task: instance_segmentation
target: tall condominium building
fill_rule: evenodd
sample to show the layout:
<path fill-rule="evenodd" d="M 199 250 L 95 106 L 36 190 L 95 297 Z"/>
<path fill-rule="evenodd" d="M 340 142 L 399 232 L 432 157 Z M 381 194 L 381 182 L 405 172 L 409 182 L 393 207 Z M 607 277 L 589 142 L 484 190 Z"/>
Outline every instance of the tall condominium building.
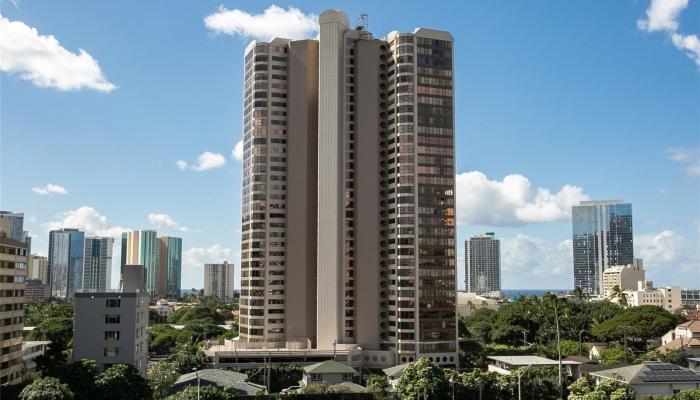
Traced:
<path fill-rule="evenodd" d="M 113 245 L 114 239 L 110 237 L 85 237 L 84 260 L 82 283 L 80 290 L 91 291 L 104 291 L 111 288 L 111 272 Z"/>
<path fill-rule="evenodd" d="M 0 220 L 4 220 L 7 224 L 8 227 L 7 236 L 13 240 L 25 242 L 27 237 L 26 233 L 23 229 L 24 213 L 16 213 L 8 211 L 0 211 Z"/>
<path fill-rule="evenodd" d="M 225 261 L 221 264 L 204 264 L 204 294 L 207 296 L 216 296 L 221 302 L 228 303 L 232 301 L 234 297 L 234 264 Z"/>
<path fill-rule="evenodd" d="M 495 233 L 488 232 L 483 234 L 471 237 L 465 244 L 466 284 L 467 291 L 473 293 L 482 294 L 490 292 L 496 292 L 501 290 L 500 240 L 495 238 Z"/>
<path fill-rule="evenodd" d="M 84 259 L 84 232 L 74 229 L 62 229 L 49 231 L 49 247 L 48 262 L 49 278 L 51 290 L 51 296 L 59 299 L 72 298 L 76 290 L 82 286 L 82 274 Z"/>
<path fill-rule="evenodd" d="M 19 383 L 22 376 L 22 337 L 25 296 L 25 285 L 29 252 L 25 241 L 13 239 L 10 234 L 16 227 L 11 220 L 3 218 L 0 221 L 0 362 L 0 385 Z"/>
<path fill-rule="evenodd" d="M 44 284 L 48 284 L 48 259 L 47 257 L 35 254 L 32 254 L 29 258 L 29 267 L 27 277 L 28 279 L 37 280 Z"/>
<path fill-rule="evenodd" d="M 102 371 L 115 364 L 130 364 L 135 366 L 143 377 L 146 377 L 148 358 L 148 336 L 149 300 L 145 285 L 144 268 L 139 265 L 125 265 L 123 271 L 118 289 L 98 292 L 79 292 L 75 294 L 75 317 L 73 331 L 73 360 L 90 359 L 96 361 L 98 370 Z"/>
<path fill-rule="evenodd" d="M 244 147 L 241 280 L 241 342 L 267 344 L 307 338 L 320 350 L 358 344 L 362 349 L 393 352 L 398 362 L 412 361 L 423 355 L 441 363 L 456 363 L 454 165 L 453 37 L 447 32 L 420 28 L 411 33 L 391 32 L 386 39 L 375 39 L 363 27 L 351 28 L 345 14 L 330 9 L 320 16 L 320 40 L 297 41 L 282 39 L 249 44 L 245 54 Z"/>
<path fill-rule="evenodd" d="M 159 247 L 158 286 L 158 293 L 160 297 L 175 298 L 180 298 L 181 278 L 182 252 L 182 238 L 164 236 L 159 238 Z"/>
<path fill-rule="evenodd" d="M 573 206 L 572 213 L 574 285 L 590 295 L 603 295 L 603 273 L 608 267 L 632 264 L 634 259 L 633 250 L 633 238 L 632 205 L 618 200 L 605 200 L 603 201 L 583 201 L 577 206 Z"/>
<path fill-rule="evenodd" d="M 145 270 L 146 286 L 152 300 L 165 295 L 159 293 L 158 280 L 159 258 L 159 244 L 156 231 L 152 230 L 134 230 L 126 234 L 126 251 L 122 249 L 122 253 L 126 253 L 125 261 L 122 261 L 122 269 L 127 265 L 141 265 Z M 124 246 L 124 240 L 122 240 L 122 246 Z"/>

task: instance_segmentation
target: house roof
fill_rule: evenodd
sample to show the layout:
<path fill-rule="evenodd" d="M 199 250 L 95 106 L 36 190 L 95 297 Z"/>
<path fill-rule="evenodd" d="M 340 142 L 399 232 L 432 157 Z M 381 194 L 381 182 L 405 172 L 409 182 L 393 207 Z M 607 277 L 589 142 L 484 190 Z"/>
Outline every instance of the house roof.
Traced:
<path fill-rule="evenodd" d="M 325 374 L 332 373 L 338 374 L 343 373 L 357 373 L 354 369 L 345 364 L 338 362 L 334 360 L 329 360 L 314 364 L 304 367 L 304 371 L 307 373 Z"/>
<path fill-rule="evenodd" d="M 558 365 L 558 360 L 553 360 L 542 357 L 529 355 L 523 356 L 489 356 L 488 359 L 498 361 L 507 364 L 515 366 L 542 365 Z M 562 360 L 562 365 L 579 365 L 579 362 Z"/>
<path fill-rule="evenodd" d="M 382 370 L 387 376 L 393 379 L 399 379 L 403 372 L 410 364 L 411 363 L 403 363 L 405 364 L 400 364 L 396 366 L 388 368 Z"/>
<path fill-rule="evenodd" d="M 331 385 L 330 388 L 338 387 L 342 387 L 346 389 L 348 389 L 353 392 L 359 392 L 361 393 L 366 392 L 369 390 L 367 388 L 361 385 L 351 382 L 344 382 L 339 384 L 333 385 Z"/>
<path fill-rule="evenodd" d="M 696 347 L 700 348 L 700 339 L 694 337 L 690 338 L 684 337 L 679 337 L 663 345 L 658 349 L 663 352 L 670 350 L 679 349 L 682 347 Z"/>
<path fill-rule="evenodd" d="M 691 320 L 684 323 L 678 325 L 677 327 L 680 328 L 685 328 L 694 333 L 700 333 L 700 320 L 694 319 L 696 320 Z"/>
<path fill-rule="evenodd" d="M 175 383 L 178 384 L 194 380 L 195 384 L 197 379 L 198 374 L 200 381 L 207 381 L 223 388 L 231 385 L 235 383 L 244 382 L 247 378 L 247 374 L 219 369 L 204 369 L 199 371 L 181 375 Z"/>
<path fill-rule="evenodd" d="M 643 362 L 645 363 L 624 367 L 611 369 L 603 371 L 592 372 L 591 375 L 604 378 L 620 379 L 629 384 L 644 384 L 664 382 L 664 383 L 681 382 L 700 382 L 700 376 L 691 370 L 674 364 L 658 362 Z"/>

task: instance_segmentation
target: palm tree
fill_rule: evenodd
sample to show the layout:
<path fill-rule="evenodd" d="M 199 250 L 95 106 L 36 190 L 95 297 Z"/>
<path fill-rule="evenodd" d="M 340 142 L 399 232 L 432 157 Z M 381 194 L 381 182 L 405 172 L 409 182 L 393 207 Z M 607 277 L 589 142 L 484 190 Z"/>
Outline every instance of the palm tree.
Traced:
<path fill-rule="evenodd" d="M 621 289 L 619 285 L 615 285 L 612 290 L 610 297 L 612 299 L 617 299 L 620 306 L 625 307 L 628 305 L 628 295 L 622 290 Z"/>

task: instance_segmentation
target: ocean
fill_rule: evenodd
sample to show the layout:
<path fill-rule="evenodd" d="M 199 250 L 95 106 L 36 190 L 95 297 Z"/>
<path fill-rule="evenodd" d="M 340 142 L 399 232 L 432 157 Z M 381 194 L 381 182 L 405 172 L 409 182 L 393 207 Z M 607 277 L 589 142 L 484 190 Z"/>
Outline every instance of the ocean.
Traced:
<path fill-rule="evenodd" d="M 531 296 L 542 297 L 545 293 L 549 292 L 559 294 L 566 294 L 570 292 L 570 290 L 562 289 L 505 289 L 501 291 L 502 295 L 507 298 L 517 298 L 521 296 L 521 295 L 531 297 Z"/>

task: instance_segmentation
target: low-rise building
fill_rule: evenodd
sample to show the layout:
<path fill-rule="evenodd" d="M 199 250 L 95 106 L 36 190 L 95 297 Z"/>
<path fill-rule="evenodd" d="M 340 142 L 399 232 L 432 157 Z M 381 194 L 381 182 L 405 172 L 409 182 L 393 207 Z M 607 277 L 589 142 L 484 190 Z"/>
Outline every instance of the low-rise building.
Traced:
<path fill-rule="evenodd" d="M 662 353 L 671 350 L 681 350 L 685 355 L 694 356 L 700 356 L 700 320 L 692 320 L 681 324 L 661 337 L 662 345 L 659 349 Z"/>
<path fill-rule="evenodd" d="M 23 367 L 25 375 L 32 372 L 36 367 L 36 358 L 40 356 L 45 354 L 47 348 L 51 341 L 24 341 L 22 344 L 22 350 L 23 354 L 22 359 Z"/>
<path fill-rule="evenodd" d="M 50 289 L 48 285 L 37 279 L 31 279 L 26 282 L 25 293 L 25 302 L 28 304 L 36 303 L 40 303 L 48 301 L 50 297 Z"/>
<path fill-rule="evenodd" d="M 700 305 L 700 289 L 681 289 L 681 305 Z"/>
<path fill-rule="evenodd" d="M 645 398 L 653 396 L 662 396 L 671 395 L 680 391 L 700 389 L 700 375 L 689 369 L 674 364 L 651 361 L 635 365 L 595 372 L 590 374 L 598 384 L 608 379 L 614 379 L 628 384 L 633 387 L 636 392 L 638 398 Z"/>
<path fill-rule="evenodd" d="M 356 370 L 346 364 L 344 364 L 334 360 L 329 360 L 314 364 L 304 367 L 303 378 L 300 383 L 304 386 L 311 384 L 325 382 L 330 385 L 334 385 L 341 384 L 345 382 L 353 382 L 356 376 L 358 375 Z"/>
<path fill-rule="evenodd" d="M 467 317 L 472 315 L 478 309 L 486 308 L 494 310 L 498 309 L 500 305 L 500 301 L 496 299 L 480 295 L 470 292 L 457 292 L 457 313 L 459 317 Z"/>
<path fill-rule="evenodd" d="M 700 358 L 696 358 L 693 357 L 689 358 L 687 360 L 689 364 L 689 369 L 693 370 L 695 372 L 700 374 Z"/>
<path fill-rule="evenodd" d="M 116 291 L 85 291 L 75 293 L 75 317 L 73 333 L 73 360 L 91 359 L 96 361 L 98 369 L 102 371 L 114 364 L 130 364 L 137 368 L 142 376 L 146 378 L 148 346 L 148 311 L 149 295 L 146 289 L 143 265 L 125 265 L 122 272 L 122 277 L 119 287 Z"/>
<path fill-rule="evenodd" d="M 163 299 L 159 299 L 155 305 L 148 307 L 157 313 L 158 317 L 158 322 L 167 322 L 170 316 L 174 312 L 175 308 L 174 305 L 170 304 L 167 300 Z"/>
<path fill-rule="evenodd" d="M 171 389 L 171 393 L 176 393 L 186 389 L 187 387 L 210 386 L 220 389 L 231 388 L 237 396 L 251 396 L 265 392 L 266 387 L 245 381 L 248 379 L 246 374 L 237 372 L 218 369 L 204 369 L 197 371 L 181 375 L 173 385 Z"/>
<path fill-rule="evenodd" d="M 676 286 L 670 287 L 654 288 L 652 281 L 639 281 L 637 290 L 631 291 L 625 291 L 628 298 L 628 304 L 631 306 L 654 305 L 659 306 L 670 312 L 673 312 L 681 307 L 681 288 Z"/>
<path fill-rule="evenodd" d="M 635 263 L 622 266 L 612 266 L 604 270 L 603 275 L 603 296 L 608 299 L 611 298 L 616 286 L 621 290 L 633 290 L 637 289 L 637 282 L 645 280 L 645 271 L 643 268 L 643 264 L 641 259 L 635 259 Z"/>
<path fill-rule="evenodd" d="M 488 371 L 495 372 L 504 375 L 509 375 L 521 368 L 528 367 L 558 367 L 560 361 L 532 355 L 526 355 L 522 356 L 491 356 L 487 357 L 489 361 L 488 367 Z M 567 374 L 575 379 L 580 378 L 580 363 L 572 361 L 562 360 L 561 363 Z"/>

